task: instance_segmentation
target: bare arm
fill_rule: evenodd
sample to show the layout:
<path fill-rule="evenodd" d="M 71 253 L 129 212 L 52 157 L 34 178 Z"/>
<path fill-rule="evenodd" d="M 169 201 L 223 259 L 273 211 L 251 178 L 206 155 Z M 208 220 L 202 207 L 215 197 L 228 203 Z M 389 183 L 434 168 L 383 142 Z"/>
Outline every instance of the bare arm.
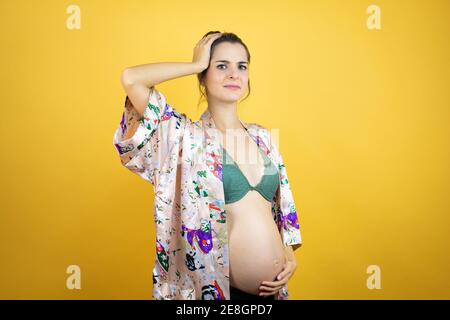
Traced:
<path fill-rule="evenodd" d="M 221 36 L 219 32 L 202 38 L 196 45 L 194 49 L 193 62 L 171 62 L 151 63 L 129 67 L 124 70 L 121 75 L 121 82 L 124 89 L 135 110 L 142 116 L 147 105 L 150 93 L 150 88 L 162 82 L 181 77 L 202 72 L 209 66 L 210 54 L 210 46 L 215 39 Z"/>
<path fill-rule="evenodd" d="M 143 115 L 144 110 L 147 105 L 151 87 L 163 82 L 180 77 L 198 73 L 199 73 L 205 69 L 197 63 L 192 62 L 188 63 L 180 62 L 164 62 L 160 63 L 151 63 L 129 67 L 124 70 L 121 75 L 121 82 L 125 91 L 137 112 L 141 115 Z"/>
<path fill-rule="evenodd" d="M 286 256 L 288 260 L 293 261 L 295 261 L 295 257 L 293 251 L 293 249 L 291 245 L 289 245 L 284 247 Z"/>

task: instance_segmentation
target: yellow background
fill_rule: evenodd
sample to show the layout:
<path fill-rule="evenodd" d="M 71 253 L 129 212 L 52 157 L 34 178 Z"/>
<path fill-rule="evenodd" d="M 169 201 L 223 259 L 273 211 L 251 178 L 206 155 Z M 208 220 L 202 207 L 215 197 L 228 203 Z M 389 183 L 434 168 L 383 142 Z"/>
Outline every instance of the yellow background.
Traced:
<path fill-rule="evenodd" d="M 0 1 L 2 138 L 0 240 L 0 298 L 79 299 L 150 299 L 154 256 L 153 187 L 123 168 L 112 142 L 112 136 L 120 122 L 125 94 L 120 84 L 120 72 L 127 66 L 153 62 L 191 62 L 195 43 L 209 30 L 236 32 L 249 47 L 252 57 L 250 71 L 252 94 L 240 105 L 240 116 L 244 121 L 257 122 L 269 128 L 280 128 L 280 148 L 284 158 L 298 210 L 304 244 L 296 253 L 299 268 L 289 282 L 291 299 L 413 299 L 450 298 L 449 222 L 449 163 L 450 5 L 450 1 L 311 1 L 135 1 Z M 157 85 L 173 106 L 196 121 L 206 105 L 197 106 L 199 95 L 196 76 L 192 75 Z M 66 285 L 66 268 L 73 263 L 81 267 L 81 290 L 67 290 Z M 68 30 L 66 8 L 73 3 L 81 8 L 81 30 Z M 366 8 L 372 4 L 381 7 L 381 30 L 368 30 Z M 368 290 L 366 267 L 377 264 L 381 269 L 381 290 Z"/>

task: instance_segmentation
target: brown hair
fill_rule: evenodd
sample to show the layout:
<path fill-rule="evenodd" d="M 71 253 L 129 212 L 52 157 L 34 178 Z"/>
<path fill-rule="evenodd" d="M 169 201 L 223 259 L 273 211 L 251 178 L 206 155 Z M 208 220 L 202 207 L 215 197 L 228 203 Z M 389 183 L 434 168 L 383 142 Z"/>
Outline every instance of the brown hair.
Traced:
<path fill-rule="evenodd" d="M 217 45 L 223 42 L 238 43 L 242 45 L 245 49 L 247 54 L 248 63 L 250 64 L 250 53 L 247 47 L 243 41 L 235 34 L 226 32 L 227 33 L 223 33 L 220 37 L 213 41 L 211 45 L 210 52 L 210 62 L 213 55 L 214 50 Z M 201 102 L 202 97 L 206 97 L 206 92 L 203 91 L 201 87 L 201 82 L 205 76 L 209 68 L 209 65 L 208 68 L 204 69 L 202 72 L 197 74 L 198 79 L 199 83 L 198 84 L 200 93 L 200 97 L 197 108 Z M 210 31 L 204 35 L 203 38 L 211 34 L 216 33 L 220 33 L 220 31 Z M 250 88 L 250 80 L 248 80 L 248 93 L 246 97 L 242 101 L 246 99 L 250 94 L 251 89 Z"/>

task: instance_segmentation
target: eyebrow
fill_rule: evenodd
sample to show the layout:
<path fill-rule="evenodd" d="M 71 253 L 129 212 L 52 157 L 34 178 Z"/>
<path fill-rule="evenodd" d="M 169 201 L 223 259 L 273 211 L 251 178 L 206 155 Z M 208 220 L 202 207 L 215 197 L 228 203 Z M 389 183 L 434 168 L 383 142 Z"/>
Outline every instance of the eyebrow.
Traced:
<path fill-rule="evenodd" d="M 231 61 L 225 60 L 217 60 L 214 62 L 221 62 L 228 63 Z M 243 63 L 248 64 L 248 62 L 246 61 L 240 61 L 237 63 Z"/>

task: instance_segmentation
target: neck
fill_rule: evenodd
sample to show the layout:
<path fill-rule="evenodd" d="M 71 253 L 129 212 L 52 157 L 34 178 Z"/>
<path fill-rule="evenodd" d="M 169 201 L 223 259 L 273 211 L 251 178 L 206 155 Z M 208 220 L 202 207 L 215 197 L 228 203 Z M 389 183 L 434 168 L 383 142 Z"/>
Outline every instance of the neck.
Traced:
<path fill-rule="evenodd" d="M 220 104 L 208 105 L 208 109 L 214 121 L 215 126 L 218 130 L 222 132 L 226 132 L 226 130 L 242 130 L 244 129 L 239 119 L 237 112 L 237 104 L 235 103 L 229 104 L 224 103 Z"/>

